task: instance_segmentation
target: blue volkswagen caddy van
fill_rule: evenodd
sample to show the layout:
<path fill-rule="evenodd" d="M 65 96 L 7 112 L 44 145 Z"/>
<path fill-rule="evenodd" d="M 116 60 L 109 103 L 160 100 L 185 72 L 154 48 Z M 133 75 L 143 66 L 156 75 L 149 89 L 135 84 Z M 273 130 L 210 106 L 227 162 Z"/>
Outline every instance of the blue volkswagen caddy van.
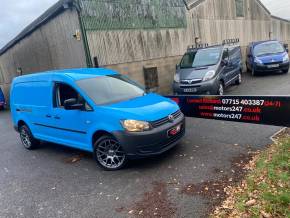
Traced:
<path fill-rule="evenodd" d="M 289 62 L 288 49 L 285 48 L 281 42 L 274 40 L 264 41 L 254 42 L 250 43 L 247 49 L 247 58 L 246 60 L 247 70 L 254 76 L 260 73 L 266 72 L 270 72 L 281 71 L 284 73 L 288 73 L 289 69 Z"/>
<path fill-rule="evenodd" d="M 3 110 L 4 109 L 6 104 L 4 95 L 1 89 L 1 86 L 0 88 L 0 110 Z"/>
<path fill-rule="evenodd" d="M 163 153 L 175 146 L 185 133 L 185 119 L 177 104 L 171 100 L 153 93 L 147 94 L 140 85 L 126 77 L 108 69 L 74 69 L 70 70 L 53 71 L 17 77 L 13 81 L 11 88 L 11 111 L 15 129 L 19 132 L 22 143 L 26 149 L 33 149 L 42 141 L 50 142 L 88 151 L 93 153 L 97 163 L 106 170 L 116 170 L 122 168 L 129 158 L 140 158 Z"/>

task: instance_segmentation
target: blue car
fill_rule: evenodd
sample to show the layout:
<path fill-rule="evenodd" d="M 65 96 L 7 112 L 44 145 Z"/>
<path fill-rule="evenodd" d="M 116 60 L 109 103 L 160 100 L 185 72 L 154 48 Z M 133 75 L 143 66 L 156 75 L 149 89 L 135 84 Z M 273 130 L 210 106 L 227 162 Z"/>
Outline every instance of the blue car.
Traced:
<path fill-rule="evenodd" d="M 250 43 L 247 49 L 247 58 L 246 63 L 248 71 L 254 76 L 260 73 L 280 71 L 284 73 L 288 73 L 289 69 L 289 60 L 288 49 L 283 46 L 279 41 L 273 40 L 268 41 L 263 41 Z"/>
<path fill-rule="evenodd" d="M 4 95 L 0 87 L 0 110 L 3 110 L 4 109 L 6 104 Z"/>
<path fill-rule="evenodd" d="M 106 170 L 117 170 L 123 167 L 128 159 L 146 157 L 160 154 L 174 147 L 183 136 L 185 132 L 185 119 L 177 104 L 171 100 L 153 93 L 147 94 L 141 86 L 127 77 L 107 69 L 75 69 L 71 70 L 54 71 L 23 76 L 14 78 L 11 88 L 11 112 L 15 129 L 19 132 L 22 143 L 26 149 L 32 149 L 38 146 L 41 141 L 45 141 L 68 146 L 93 153 L 97 163 Z"/>

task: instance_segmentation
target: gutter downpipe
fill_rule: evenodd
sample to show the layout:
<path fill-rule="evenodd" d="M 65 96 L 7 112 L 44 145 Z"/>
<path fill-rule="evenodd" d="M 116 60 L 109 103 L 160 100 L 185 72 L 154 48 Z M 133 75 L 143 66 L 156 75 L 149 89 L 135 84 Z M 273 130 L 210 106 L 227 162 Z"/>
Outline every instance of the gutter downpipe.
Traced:
<path fill-rule="evenodd" d="M 84 25 L 83 21 L 81 17 L 81 8 L 79 2 L 79 0 L 73 0 L 73 3 L 77 11 L 78 15 L 79 22 L 82 36 L 82 39 L 84 47 L 86 59 L 86 63 L 88 68 L 92 68 L 94 67 L 92 61 L 91 54 L 88 42 L 86 31 L 84 27 Z"/>

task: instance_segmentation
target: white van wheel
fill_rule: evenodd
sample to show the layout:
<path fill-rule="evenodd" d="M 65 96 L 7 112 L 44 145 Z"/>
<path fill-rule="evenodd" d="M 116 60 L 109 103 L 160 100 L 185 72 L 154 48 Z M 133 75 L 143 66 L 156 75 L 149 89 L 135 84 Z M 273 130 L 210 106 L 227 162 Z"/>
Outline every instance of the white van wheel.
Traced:
<path fill-rule="evenodd" d="M 22 125 L 19 129 L 20 137 L 22 143 L 25 148 L 29 150 L 35 149 L 40 143 L 39 141 L 34 138 L 30 130 L 26 125 Z"/>

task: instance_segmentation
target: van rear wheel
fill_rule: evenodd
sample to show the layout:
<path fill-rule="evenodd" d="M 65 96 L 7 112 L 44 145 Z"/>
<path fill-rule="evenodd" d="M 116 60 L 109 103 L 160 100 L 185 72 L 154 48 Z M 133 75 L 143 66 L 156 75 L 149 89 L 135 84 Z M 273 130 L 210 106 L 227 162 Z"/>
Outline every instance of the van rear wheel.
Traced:
<path fill-rule="evenodd" d="M 25 148 L 29 150 L 32 150 L 39 146 L 40 142 L 40 141 L 34 138 L 28 126 L 24 125 L 23 125 L 19 128 L 20 138 L 22 143 Z"/>
<path fill-rule="evenodd" d="M 94 144 L 94 157 L 98 165 L 102 167 L 104 169 L 110 171 L 118 170 L 122 168 L 126 165 L 127 161 L 127 157 L 118 141 L 113 137 L 108 135 L 99 138 Z"/>

